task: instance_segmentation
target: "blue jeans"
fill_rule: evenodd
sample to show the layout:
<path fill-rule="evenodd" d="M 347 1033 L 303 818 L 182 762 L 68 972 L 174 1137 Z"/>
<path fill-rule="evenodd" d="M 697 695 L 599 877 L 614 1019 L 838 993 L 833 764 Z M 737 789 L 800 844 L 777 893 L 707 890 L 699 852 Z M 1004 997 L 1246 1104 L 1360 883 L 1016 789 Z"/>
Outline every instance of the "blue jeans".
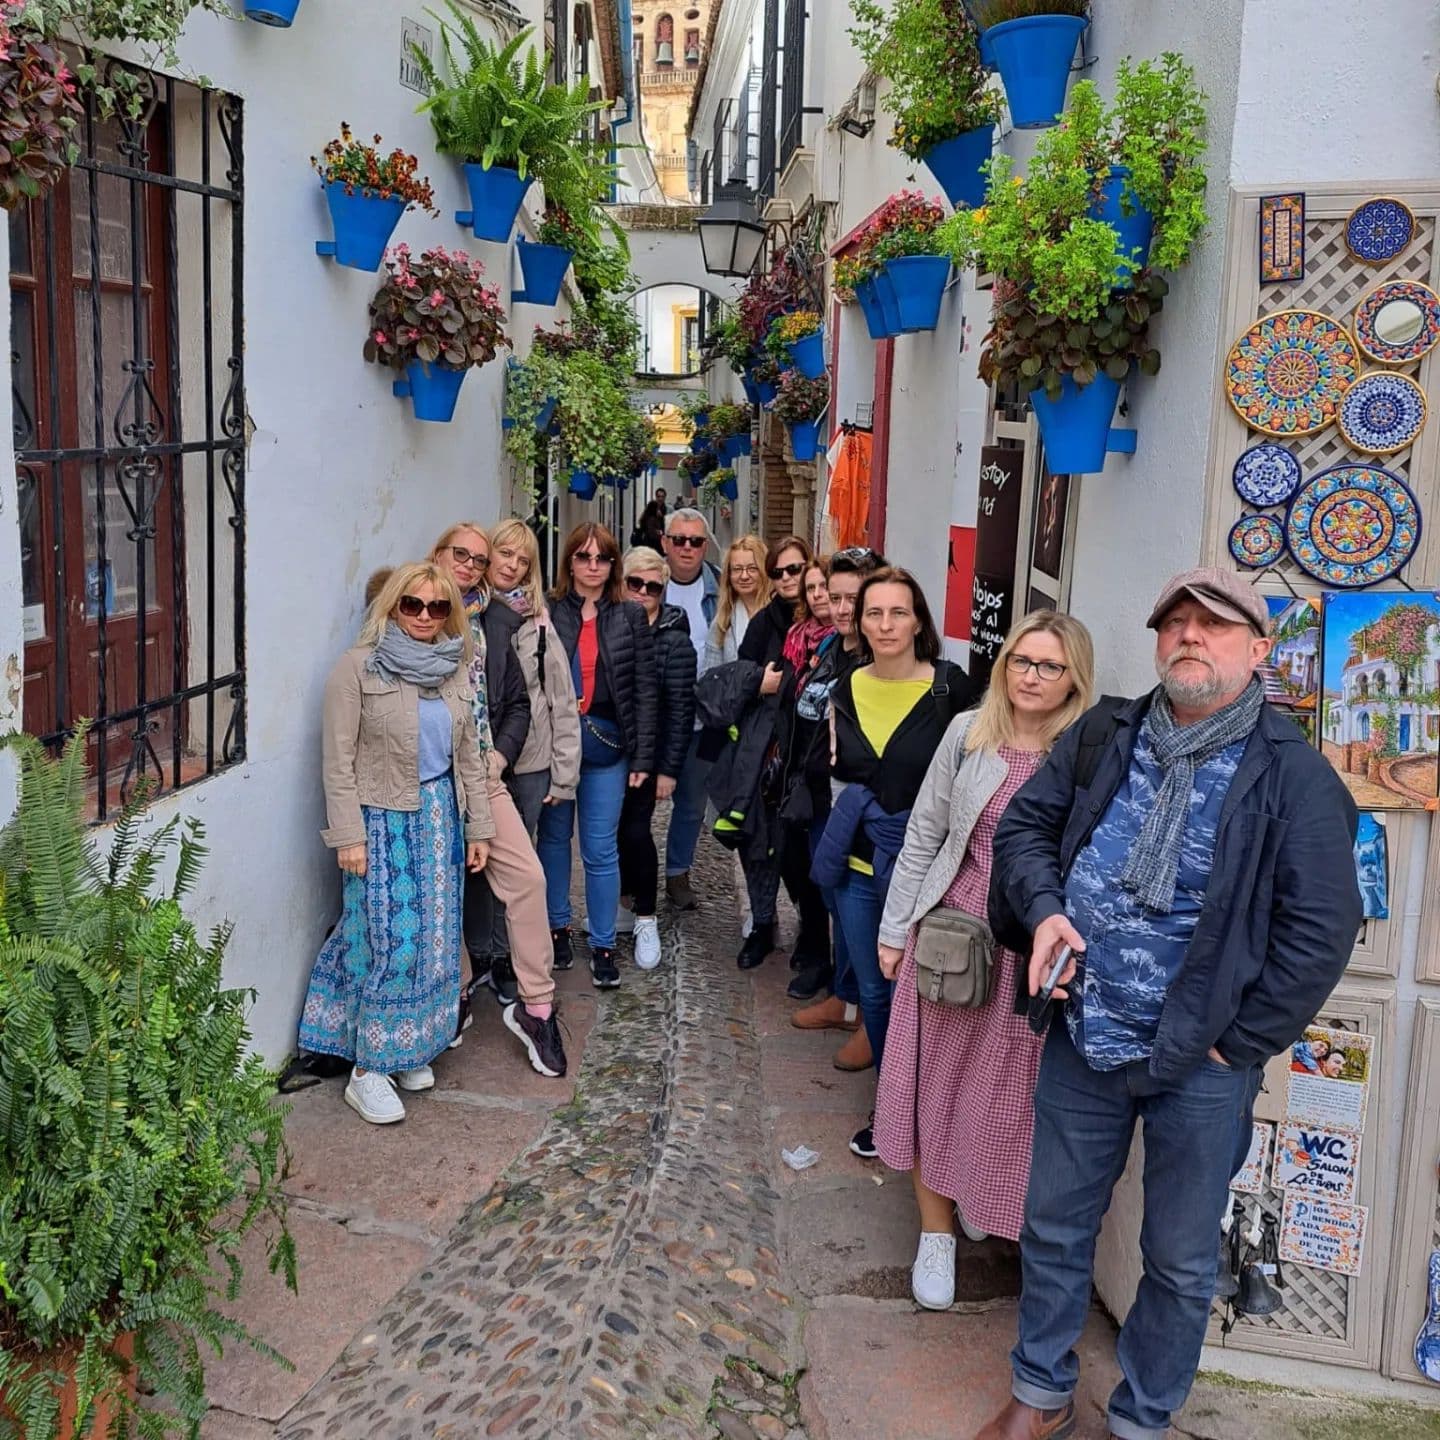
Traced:
<path fill-rule="evenodd" d="M 1247 1156 L 1260 1068 L 1228 1068 L 1206 1057 L 1179 1082 L 1162 1086 L 1142 1063 L 1107 1072 L 1094 1071 L 1076 1051 L 1063 1021 L 1052 1024 L 1036 1088 L 1033 1158 L 1021 1243 L 1023 1287 L 1019 1313 L 1019 1339 L 1012 1356 L 1014 1398 L 1034 1407 L 1053 1410 L 1071 1402 L 1079 1375 L 1075 1349 L 1089 1310 L 1094 1251 L 1100 1224 L 1129 1154 L 1137 1117 L 1144 1126 L 1144 1211 L 1140 1239 L 1144 1275 L 1116 1343 L 1122 1378 L 1109 1399 L 1109 1428 L 1121 1440 L 1161 1440 L 1188 1395 L 1198 1365 L 1215 1288 L 1220 1228 L 1230 1181 Z"/>
<path fill-rule="evenodd" d="M 692 737 L 672 798 L 672 809 L 667 834 L 665 868 L 667 877 L 687 872 L 691 868 L 707 805 L 706 785 L 713 762 L 698 758 L 697 747 L 701 732 L 697 731 Z"/>
<path fill-rule="evenodd" d="M 550 927 L 556 929 L 570 925 L 571 838 L 578 807 L 580 855 L 584 871 L 590 945 L 613 949 L 620 885 L 617 833 L 628 781 L 629 763 L 624 760 L 600 767 L 582 762 L 575 801 L 557 803 L 543 808 L 538 825 L 537 850 L 546 878 L 547 908 Z"/>
<path fill-rule="evenodd" d="M 833 921 L 831 928 L 834 975 L 831 986 L 832 994 L 847 1004 L 859 1005 L 859 991 L 845 938 L 844 929 L 840 923 L 833 890 L 821 886 L 821 897 Z M 824 829 L 827 815 L 816 819 L 812 824 L 810 834 L 811 859 Z"/>
<path fill-rule="evenodd" d="M 833 893 L 839 933 L 842 937 L 865 1028 L 873 1051 L 877 1075 L 881 1066 L 893 991 L 893 982 L 886 980 L 879 967 L 878 937 L 887 891 L 875 876 L 851 869 Z"/>

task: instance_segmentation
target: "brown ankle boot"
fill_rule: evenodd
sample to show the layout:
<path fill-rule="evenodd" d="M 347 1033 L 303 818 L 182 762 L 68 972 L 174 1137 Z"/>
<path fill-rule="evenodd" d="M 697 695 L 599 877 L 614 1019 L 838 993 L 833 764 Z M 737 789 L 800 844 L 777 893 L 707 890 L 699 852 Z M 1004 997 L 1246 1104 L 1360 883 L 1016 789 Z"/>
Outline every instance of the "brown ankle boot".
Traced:
<path fill-rule="evenodd" d="M 835 1055 L 832 1062 L 835 1068 L 844 1071 L 859 1072 L 874 1066 L 874 1057 L 867 1033 L 862 1026 L 855 1031 Z"/>
<path fill-rule="evenodd" d="M 847 1020 L 846 1015 L 849 1006 L 842 1000 L 833 995 L 793 1012 L 790 1022 L 794 1027 L 804 1029 L 836 1029 L 854 1032 L 861 1026 L 857 1006 L 854 1018 Z"/>
<path fill-rule="evenodd" d="M 1072 1403 L 1056 1410 L 1040 1410 L 1022 1403 L 1012 1397 L 1001 1412 L 989 1421 L 975 1436 L 973 1440 L 1060 1440 L 1073 1434 L 1075 1424 L 1074 1408 Z"/>

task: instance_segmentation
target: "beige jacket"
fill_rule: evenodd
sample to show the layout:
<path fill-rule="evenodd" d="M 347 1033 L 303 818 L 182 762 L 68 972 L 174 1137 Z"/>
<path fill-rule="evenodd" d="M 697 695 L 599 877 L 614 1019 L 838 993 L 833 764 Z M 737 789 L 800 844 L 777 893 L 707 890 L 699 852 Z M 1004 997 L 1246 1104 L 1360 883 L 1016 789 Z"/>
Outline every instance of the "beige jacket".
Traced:
<path fill-rule="evenodd" d="M 405 681 L 392 683 L 364 669 L 372 650 L 356 646 L 343 654 L 327 681 L 322 719 L 323 777 L 329 826 L 321 832 L 327 846 L 337 849 L 366 843 L 362 805 L 409 812 L 419 810 L 419 688 Z M 495 833 L 488 797 L 488 777 L 480 756 L 472 709 L 473 697 L 463 665 L 438 689 L 452 716 L 453 772 L 460 814 L 466 816 L 466 841 L 487 840 Z"/>
<path fill-rule="evenodd" d="M 526 743 L 513 769 L 517 775 L 549 769 L 551 794 L 561 801 L 574 800 L 579 775 L 581 740 L 579 713 L 568 656 L 546 613 L 525 618 L 512 643 L 518 656 L 530 700 L 530 728 Z M 545 640 L 544 673 L 542 677 L 538 651 L 542 626 Z"/>

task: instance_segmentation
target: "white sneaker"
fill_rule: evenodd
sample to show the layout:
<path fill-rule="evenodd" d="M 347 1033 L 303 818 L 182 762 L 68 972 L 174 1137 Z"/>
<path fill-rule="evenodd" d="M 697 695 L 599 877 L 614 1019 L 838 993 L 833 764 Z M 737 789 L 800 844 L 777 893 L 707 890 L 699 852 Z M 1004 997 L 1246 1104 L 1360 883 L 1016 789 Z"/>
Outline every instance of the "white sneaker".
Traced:
<path fill-rule="evenodd" d="M 398 1084 L 407 1091 L 414 1092 L 426 1091 L 435 1088 L 435 1076 L 431 1066 L 425 1065 L 414 1069 L 401 1072 L 396 1077 Z"/>
<path fill-rule="evenodd" d="M 653 970 L 659 966 L 661 959 L 661 949 L 657 916 L 634 918 L 634 956 L 637 967 L 643 970 Z"/>
<path fill-rule="evenodd" d="M 621 902 L 617 909 L 615 928 L 617 934 L 626 935 L 634 933 L 637 926 L 637 919 L 632 909 Z"/>
<path fill-rule="evenodd" d="M 956 1240 L 952 1233 L 921 1232 L 916 1258 L 912 1267 L 912 1293 L 915 1300 L 921 1307 L 931 1310 L 946 1310 L 953 1304 L 955 1296 L 955 1278 Z"/>
<path fill-rule="evenodd" d="M 957 1205 L 956 1212 L 960 1227 L 966 1238 L 973 1243 L 981 1243 L 989 1238 L 988 1233 L 972 1227 L 967 1221 L 962 1211 Z"/>
<path fill-rule="evenodd" d="M 394 1084 L 390 1077 L 375 1071 L 360 1072 L 353 1071 L 344 1093 L 345 1102 L 367 1121 L 376 1125 L 396 1123 L 405 1120 L 405 1109 L 395 1090 Z"/>

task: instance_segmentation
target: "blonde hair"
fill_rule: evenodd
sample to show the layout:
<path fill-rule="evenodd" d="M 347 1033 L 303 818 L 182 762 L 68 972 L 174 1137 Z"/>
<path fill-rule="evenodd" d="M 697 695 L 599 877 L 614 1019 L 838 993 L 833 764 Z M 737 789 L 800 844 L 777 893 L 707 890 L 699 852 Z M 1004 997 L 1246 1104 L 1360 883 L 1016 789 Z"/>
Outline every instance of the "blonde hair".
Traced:
<path fill-rule="evenodd" d="M 719 597 L 712 631 L 717 645 L 723 645 L 732 625 L 735 607 L 739 601 L 734 592 L 730 578 L 730 560 L 738 552 L 749 554 L 756 562 L 759 570 L 758 585 L 755 601 L 756 612 L 764 608 L 771 598 L 771 584 L 767 572 L 769 551 L 764 541 L 754 534 L 749 534 L 734 541 L 728 548 L 723 559 L 719 584 Z"/>
<path fill-rule="evenodd" d="M 511 517 L 499 522 L 485 533 L 493 550 L 503 546 L 513 547 L 523 552 L 527 563 L 526 576 L 520 587 L 526 598 L 531 616 L 543 616 L 545 612 L 545 597 L 540 575 L 541 559 L 537 537 L 532 529 L 522 519 Z"/>
<path fill-rule="evenodd" d="M 469 530 L 481 536 L 488 545 L 492 543 L 485 527 L 477 522 L 467 521 L 461 521 L 453 524 L 445 530 L 432 548 L 431 557 L 435 558 L 444 549 L 450 546 L 455 535 L 462 530 Z"/>
<path fill-rule="evenodd" d="M 666 584 L 670 579 L 670 568 L 665 558 L 649 546 L 641 545 L 632 547 L 626 551 L 623 560 L 623 577 L 627 578 L 633 574 L 644 572 L 659 572 Z"/>
<path fill-rule="evenodd" d="M 465 662 L 470 660 L 473 648 L 462 599 L 454 578 L 434 561 L 423 561 L 397 566 L 389 575 L 372 602 L 358 637 L 357 645 L 373 649 L 378 644 L 403 595 L 412 594 L 417 586 L 428 583 L 437 589 L 437 598 L 449 599 L 451 610 L 444 624 L 442 633 L 463 640 Z"/>
<path fill-rule="evenodd" d="M 1009 658 L 1028 635 L 1043 633 L 1055 635 L 1064 650 L 1071 690 L 1067 699 L 1042 727 L 1042 737 L 1046 751 L 1093 704 L 1095 683 L 1093 645 L 1087 628 L 1075 618 L 1049 610 L 1039 610 L 1026 615 L 1011 628 L 992 667 L 992 678 L 966 736 L 965 750 L 994 749 L 1013 742 L 1015 735 L 1014 713 L 1005 678 Z"/>

